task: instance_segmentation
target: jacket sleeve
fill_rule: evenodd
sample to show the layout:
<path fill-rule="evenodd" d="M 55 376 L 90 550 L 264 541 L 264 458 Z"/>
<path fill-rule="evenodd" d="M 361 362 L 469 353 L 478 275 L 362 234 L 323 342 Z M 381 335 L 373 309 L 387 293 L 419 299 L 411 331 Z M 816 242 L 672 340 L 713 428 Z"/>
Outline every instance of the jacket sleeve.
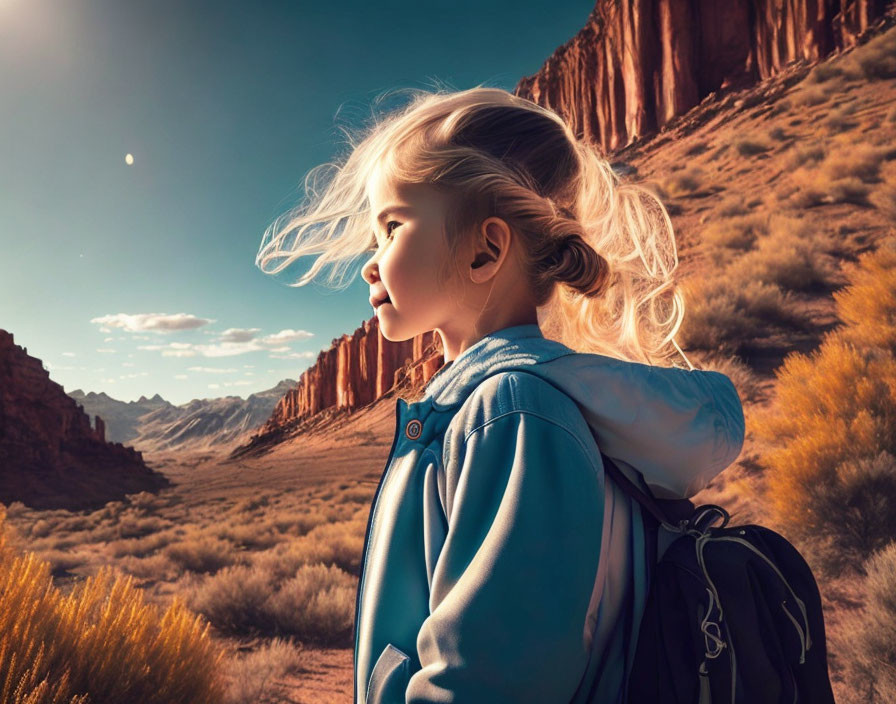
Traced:
<path fill-rule="evenodd" d="M 469 433 L 457 450 L 448 453 L 445 466 L 448 531 L 434 571 L 430 594 L 430 613 L 419 630 L 416 644 L 421 668 L 408 679 L 405 704 L 432 704 L 439 702 L 481 704 L 569 702 L 586 670 L 590 637 L 585 632 L 589 614 L 599 558 L 603 517 L 603 471 L 595 447 L 588 448 L 578 436 L 556 420 L 528 411 L 511 411 L 496 416 Z"/>

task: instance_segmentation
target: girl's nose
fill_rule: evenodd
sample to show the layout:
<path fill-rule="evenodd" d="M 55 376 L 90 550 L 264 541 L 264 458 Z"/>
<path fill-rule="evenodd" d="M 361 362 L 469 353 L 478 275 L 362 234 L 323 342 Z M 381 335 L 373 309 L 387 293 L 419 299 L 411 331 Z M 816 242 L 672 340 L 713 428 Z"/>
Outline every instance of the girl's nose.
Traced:
<path fill-rule="evenodd" d="M 368 283 L 373 283 L 379 280 L 377 266 L 375 261 L 376 257 L 375 255 L 366 262 L 361 271 L 362 278 Z"/>

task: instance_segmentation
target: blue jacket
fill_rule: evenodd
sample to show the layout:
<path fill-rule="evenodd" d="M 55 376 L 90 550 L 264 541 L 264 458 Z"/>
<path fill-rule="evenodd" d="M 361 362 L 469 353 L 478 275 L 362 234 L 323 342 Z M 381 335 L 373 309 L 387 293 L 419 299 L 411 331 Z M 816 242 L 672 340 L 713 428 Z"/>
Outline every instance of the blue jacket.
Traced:
<path fill-rule="evenodd" d="M 484 336 L 431 377 L 418 403 L 397 399 L 395 438 L 370 511 L 356 604 L 354 670 L 354 704 L 522 704 L 613 703 L 620 702 L 646 598 L 644 527 L 639 506 L 605 477 L 598 447 L 636 481 L 643 481 L 658 497 L 691 497 L 738 457 L 744 440 L 744 419 L 738 394 L 728 377 L 716 372 L 652 366 L 578 352 L 544 337 L 536 324 L 509 327 Z"/>

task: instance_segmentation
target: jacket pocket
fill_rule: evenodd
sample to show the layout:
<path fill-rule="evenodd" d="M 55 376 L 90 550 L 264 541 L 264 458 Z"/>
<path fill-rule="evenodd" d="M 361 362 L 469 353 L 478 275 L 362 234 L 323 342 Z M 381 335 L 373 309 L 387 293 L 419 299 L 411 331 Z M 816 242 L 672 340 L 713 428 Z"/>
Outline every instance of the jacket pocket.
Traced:
<path fill-rule="evenodd" d="M 409 656 L 391 644 L 387 644 L 378 659 L 372 671 L 368 682 L 366 698 L 366 704 L 396 704 L 405 702 L 405 695 L 409 678 Z"/>

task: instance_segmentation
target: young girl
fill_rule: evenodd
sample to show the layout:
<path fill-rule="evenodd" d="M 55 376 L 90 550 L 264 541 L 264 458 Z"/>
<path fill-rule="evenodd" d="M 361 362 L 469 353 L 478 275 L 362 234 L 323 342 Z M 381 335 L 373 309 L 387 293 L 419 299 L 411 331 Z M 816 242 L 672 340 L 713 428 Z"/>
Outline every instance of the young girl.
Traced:
<path fill-rule="evenodd" d="M 480 87 L 460 92 L 418 92 L 409 104 L 370 129 L 316 200 L 266 231 L 257 264 L 282 259 L 273 274 L 304 254 L 320 255 L 296 285 L 308 283 L 323 266 L 374 252 L 361 269 L 383 337 L 394 342 L 435 330 L 446 360 L 414 402 L 397 398 L 394 444 L 370 510 L 356 605 L 354 704 L 616 703 L 622 701 L 647 592 L 644 524 L 639 505 L 605 477 L 601 451 L 658 498 L 691 497 L 734 460 L 743 446 L 744 422 L 739 394 L 724 374 L 672 366 L 684 305 L 672 279 L 678 257 L 666 209 L 647 191 L 620 181 L 604 158 L 578 139 L 558 114 L 499 89 Z"/>

